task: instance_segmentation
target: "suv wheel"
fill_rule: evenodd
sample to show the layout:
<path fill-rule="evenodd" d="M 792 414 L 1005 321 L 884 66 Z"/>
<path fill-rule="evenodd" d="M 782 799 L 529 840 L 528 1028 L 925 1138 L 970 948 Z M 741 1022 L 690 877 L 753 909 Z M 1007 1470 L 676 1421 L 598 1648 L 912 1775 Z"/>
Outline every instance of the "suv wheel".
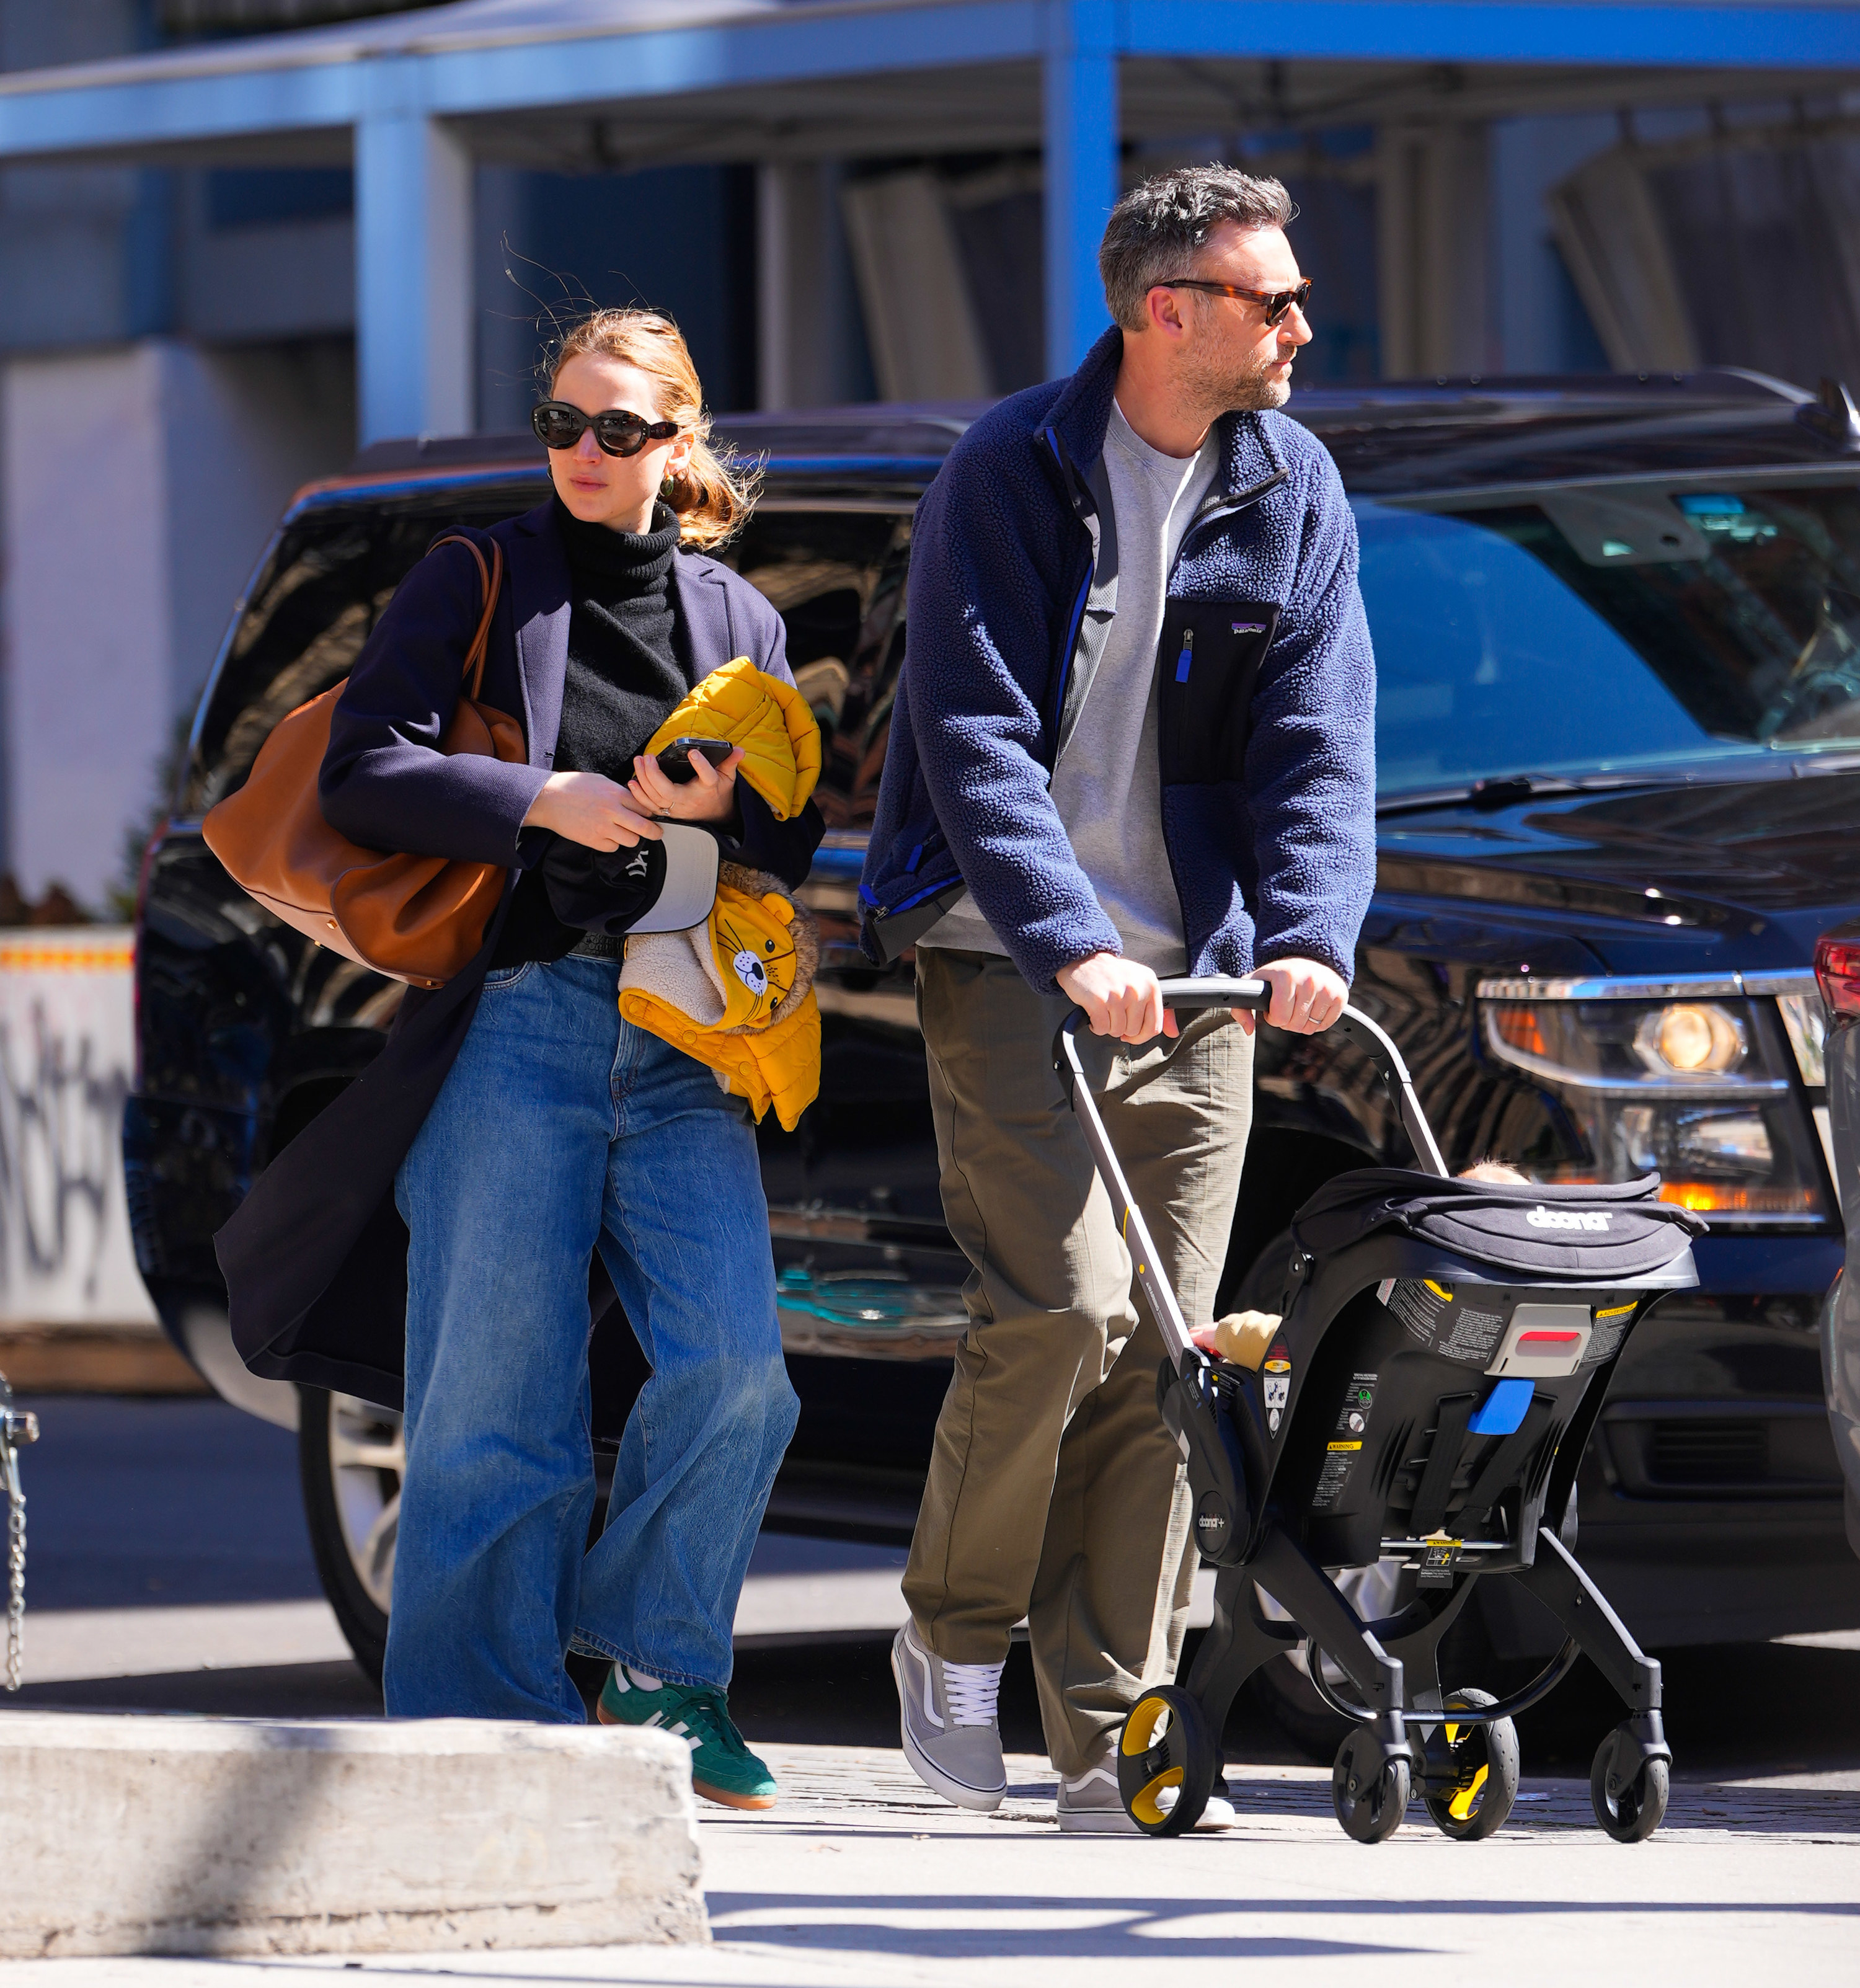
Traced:
<path fill-rule="evenodd" d="M 300 1476 L 306 1515 L 321 1584 L 359 1665 L 378 1685 L 383 1673 L 405 1450 L 401 1415 L 350 1396 L 304 1387 L 301 1391 L 299 1435 Z"/>

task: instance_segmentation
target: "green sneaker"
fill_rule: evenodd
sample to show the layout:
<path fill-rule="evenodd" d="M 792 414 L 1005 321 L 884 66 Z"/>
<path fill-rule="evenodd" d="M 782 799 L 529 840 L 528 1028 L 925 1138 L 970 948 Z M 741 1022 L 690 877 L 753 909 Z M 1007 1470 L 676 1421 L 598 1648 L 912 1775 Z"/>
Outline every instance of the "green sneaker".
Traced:
<path fill-rule="evenodd" d="M 668 1684 L 616 1662 L 600 1694 L 597 1717 L 604 1723 L 657 1727 L 684 1739 L 692 1750 L 694 1790 L 701 1797 L 722 1805 L 752 1810 L 773 1807 L 778 1786 L 766 1764 L 750 1752 L 728 1712 L 726 1692 L 712 1687 L 685 1687 Z"/>

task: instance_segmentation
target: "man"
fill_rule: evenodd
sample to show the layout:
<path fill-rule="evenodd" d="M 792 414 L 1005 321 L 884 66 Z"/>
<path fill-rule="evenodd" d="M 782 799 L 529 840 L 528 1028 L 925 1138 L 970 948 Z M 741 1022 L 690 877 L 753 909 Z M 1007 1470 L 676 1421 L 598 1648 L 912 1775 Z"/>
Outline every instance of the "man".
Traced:
<path fill-rule="evenodd" d="M 1161 1337 L 1132 1304 L 1132 1263 L 1051 1064 L 1054 1029 L 1077 1003 L 1094 1031 L 1087 1063 L 1111 1136 L 1192 1324 L 1210 1319 L 1234 1214 L 1250 1111 L 1253 1017 L 1213 1013 L 1177 1027 L 1161 1003 L 1158 976 L 1258 972 L 1272 985 L 1271 1024 L 1315 1033 L 1340 1013 L 1373 877 L 1373 662 L 1357 580 L 1357 539 L 1334 465 L 1309 433 L 1277 414 L 1309 330 L 1283 187 L 1217 165 L 1172 171 L 1140 185 L 1113 210 L 1099 259 L 1114 324 L 1073 377 L 1010 397 L 969 430 L 924 499 L 913 536 L 908 643 L 862 889 L 868 951 L 888 960 L 913 943 L 947 1220 L 973 1268 L 966 1292 L 971 1319 L 944 1408 L 904 1587 L 911 1618 L 894 1647 L 905 1750 L 920 1777 L 954 1803 L 989 1810 L 1006 1792 L 995 1698 L 1013 1625 L 1026 1615 L 1064 1830 L 1134 1832 L 1116 1791 L 1114 1735 L 1141 1690 L 1175 1674 L 1194 1566 L 1185 1483 L 1155 1401 Z"/>

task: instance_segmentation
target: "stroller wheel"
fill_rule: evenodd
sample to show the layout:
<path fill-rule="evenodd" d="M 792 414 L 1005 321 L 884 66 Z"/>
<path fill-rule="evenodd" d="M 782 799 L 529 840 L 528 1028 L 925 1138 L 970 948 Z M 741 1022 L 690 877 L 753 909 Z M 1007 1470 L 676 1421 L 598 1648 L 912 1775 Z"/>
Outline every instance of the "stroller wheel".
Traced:
<path fill-rule="evenodd" d="M 1476 1841 L 1493 1835 L 1503 1826 L 1514 1806 L 1519 1783 L 1520 1754 L 1516 1726 L 1509 1718 L 1486 1723 L 1456 1724 L 1449 1718 L 1432 1730 L 1426 1740 L 1424 1759 L 1423 1799 L 1428 1814 L 1441 1831 L 1456 1840 Z M 1442 1702 L 1446 1712 L 1482 1708 L 1496 1702 L 1491 1694 L 1472 1689 L 1448 1692 Z"/>
<path fill-rule="evenodd" d="M 1392 1835 L 1402 1821 L 1411 1794 L 1410 1763 L 1405 1756 L 1388 1756 L 1370 1726 L 1359 1726 L 1343 1741 L 1333 1768 L 1333 1804 L 1341 1827 L 1351 1838 L 1365 1843 L 1379 1843 Z"/>
<path fill-rule="evenodd" d="M 1155 1836 L 1177 1835 L 1192 1827 L 1205 1808 L 1220 1765 L 1219 1753 L 1199 1702 L 1187 1690 L 1163 1686 L 1145 1692 L 1128 1716 L 1119 1741 L 1117 1761 L 1119 1789 L 1125 1810 L 1143 1832 Z M 1177 1791 L 1172 1804 L 1165 1805 L 1158 1799 L 1168 1789 Z"/>
<path fill-rule="evenodd" d="M 1625 1843 L 1642 1841 L 1652 1835 L 1664 1818 L 1669 1794 L 1669 1763 L 1663 1758 L 1640 1759 L 1631 1780 L 1620 1781 L 1617 1766 L 1618 1743 L 1626 1736 L 1623 1728 L 1605 1737 L 1595 1757 L 1591 1775 L 1591 1803 L 1599 1825 L 1613 1840 Z"/>

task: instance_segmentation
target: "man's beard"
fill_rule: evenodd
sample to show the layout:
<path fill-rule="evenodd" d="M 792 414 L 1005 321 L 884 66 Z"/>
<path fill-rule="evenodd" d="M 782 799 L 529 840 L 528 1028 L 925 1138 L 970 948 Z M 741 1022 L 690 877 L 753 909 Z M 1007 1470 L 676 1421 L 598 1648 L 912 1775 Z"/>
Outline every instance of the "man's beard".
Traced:
<path fill-rule="evenodd" d="M 1253 359 L 1237 374 L 1232 364 L 1198 355 L 1185 369 L 1184 387 L 1210 420 L 1224 413 L 1274 409 L 1285 405 L 1291 391 L 1290 376 L 1273 377 L 1283 357 L 1275 345 L 1268 357 Z"/>

